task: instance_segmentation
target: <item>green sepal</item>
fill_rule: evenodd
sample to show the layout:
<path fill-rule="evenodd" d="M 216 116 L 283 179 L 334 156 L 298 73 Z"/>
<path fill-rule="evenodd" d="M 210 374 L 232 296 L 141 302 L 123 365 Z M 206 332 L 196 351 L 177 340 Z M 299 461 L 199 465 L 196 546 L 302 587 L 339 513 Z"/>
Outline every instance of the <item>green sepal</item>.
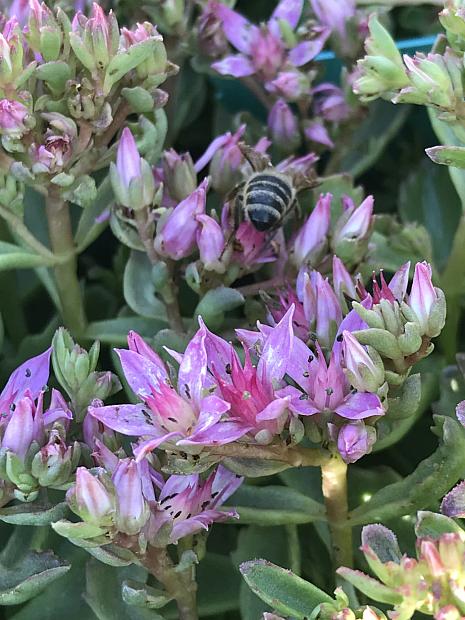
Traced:
<path fill-rule="evenodd" d="M 425 151 L 428 156 L 435 163 L 458 168 L 465 169 L 465 147 L 455 146 L 436 146 L 425 149 Z"/>
<path fill-rule="evenodd" d="M 55 532 L 64 537 L 71 539 L 91 539 L 95 537 L 105 535 L 106 530 L 94 524 L 83 522 L 73 523 L 62 518 L 61 520 L 50 523 Z"/>
<path fill-rule="evenodd" d="M 132 580 L 127 580 L 122 583 L 121 595 L 123 600 L 126 604 L 147 609 L 160 609 L 174 599 L 162 590 L 154 588 L 142 583 Z"/>
<path fill-rule="evenodd" d="M 436 539 L 447 533 L 457 533 L 464 535 L 465 533 L 458 523 L 451 518 L 441 514 L 428 511 L 419 511 L 417 515 L 417 519 L 415 527 L 415 533 L 418 538 L 422 538 L 426 537 Z"/>
<path fill-rule="evenodd" d="M 139 86 L 131 88 L 122 88 L 122 95 L 130 105 L 134 112 L 141 114 L 151 112 L 154 106 L 153 96 L 145 89 Z"/>
<path fill-rule="evenodd" d="M 336 572 L 352 585 L 358 589 L 364 594 L 370 598 L 379 602 L 395 605 L 402 602 L 402 596 L 392 588 L 385 585 L 360 571 L 355 570 L 344 567 L 340 567 Z"/>

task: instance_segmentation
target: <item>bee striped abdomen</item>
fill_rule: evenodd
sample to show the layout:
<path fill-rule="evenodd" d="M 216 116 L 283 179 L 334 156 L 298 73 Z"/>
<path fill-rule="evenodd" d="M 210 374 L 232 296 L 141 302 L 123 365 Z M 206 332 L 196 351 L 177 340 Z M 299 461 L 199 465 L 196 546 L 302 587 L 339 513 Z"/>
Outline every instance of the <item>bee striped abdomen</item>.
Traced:
<path fill-rule="evenodd" d="M 271 230 L 278 225 L 284 215 L 288 210 L 293 200 L 293 190 L 287 181 L 280 176 L 274 174 L 264 173 L 259 173 L 252 177 L 244 189 L 244 207 L 247 213 L 249 219 L 257 230 L 262 231 Z"/>

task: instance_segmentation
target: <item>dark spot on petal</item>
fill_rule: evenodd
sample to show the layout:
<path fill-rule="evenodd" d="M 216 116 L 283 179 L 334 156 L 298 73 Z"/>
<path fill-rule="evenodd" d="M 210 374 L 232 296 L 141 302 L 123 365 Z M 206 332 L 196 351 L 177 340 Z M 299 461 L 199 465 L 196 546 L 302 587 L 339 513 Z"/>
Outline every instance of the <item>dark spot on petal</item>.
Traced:
<path fill-rule="evenodd" d="M 342 334 L 339 334 L 336 339 L 338 342 L 342 342 L 343 338 Z"/>
<path fill-rule="evenodd" d="M 27 378 L 31 377 L 32 373 L 30 369 L 28 368 L 26 368 L 25 373 L 25 375 Z"/>
<path fill-rule="evenodd" d="M 173 417 L 168 417 L 167 419 L 172 422 L 177 422 L 177 419 Z"/>
<path fill-rule="evenodd" d="M 226 363 L 225 370 L 226 374 L 230 375 L 232 374 L 232 370 L 231 365 L 229 362 L 227 365 Z"/>
<path fill-rule="evenodd" d="M 329 396 L 331 396 L 334 392 L 333 388 L 329 387 L 325 389 L 326 394 Z"/>
<path fill-rule="evenodd" d="M 307 371 L 306 370 L 303 374 L 303 377 L 308 378 L 310 375 L 311 374 Z"/>
<path fill-rule="evenodd" d="M 179 517 L 182 513 L 182 510 L 179 511 L 175 514 L 173 518 L 175 519 Z"/>

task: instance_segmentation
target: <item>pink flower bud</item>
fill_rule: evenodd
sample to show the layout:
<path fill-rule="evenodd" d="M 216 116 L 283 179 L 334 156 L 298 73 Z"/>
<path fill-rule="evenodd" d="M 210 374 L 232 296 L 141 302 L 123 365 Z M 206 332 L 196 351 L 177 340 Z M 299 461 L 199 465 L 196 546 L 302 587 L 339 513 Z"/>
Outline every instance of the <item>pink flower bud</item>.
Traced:
<path fill-rule="evenodd" d="M 13 452 L 23 461 L 29 448 L 32 442 L 35 438 L 34 409 L 34 404 L 29 397 L 24 397 L 16 403 L 7 423 L 1 443 L 1 448 L 9 450 Z"/>
<path fill-rule="evenodd" d="M 420 552 L 421 556 L 426 562 L 433 577 L 440 577 L 445 574 L 446 571 L 442 561 L 435 543 L 429 540 L 423 540 L 420 544 Z"/>
<path fill-rule="evenodd" d="M 125 188 L 128 189 L 132 179 L 140 177 L 142 173 L 141 166 L 141 159 L 133 135 L 127 126 L 123 131 L 120 139 L 117 152 L 116 167 L 122 183 Z"/>
<path fill-rule="evenodd" d="M 197 215 L 197 221 L 200 222 L 201 226 L 197 233 L 197 242 L 200 254 L 200 259 L 207 270 L 217 271 L 219 273 L 225 272 L 225 267 L 220 260 L 225 247 L 225 242 L 223 230 L 216 220 L 205 214 Z"/>
<path fill-rule="evenodd" d="M 289 101 L 296 101 L 303 96 L 308 94 L 309 88 L 309 81 L 306 75 L 298 70 L 288 71 L 280 72 L 276 78 L 266 84 L 267 90 L 272 93 Z"/>
<path fill-rule="evenodd" d="M 272 140 L 278 147 L 287 152 L 292 152 L 297 148 L 301 141 L 298 122 L 289 105 L 282 99 L 278 99 L 270 111 L 268 118 L 268 126 Z"/>
<path fill-rule="evenodd" d="M 206 194 L 208 185 L 208 181 L 206 178 L 194 192 L 175 207 L 159 224 L 155 241 L 155 247 L 159 254 L 178 260 L 189 256 L 192 252 L 196 244 L 197 234 L 200 224 L 196 217 L 205 212 L 206 200 Z"/>
<path fill-rule="evenodd" d="M 192 159 L 189 153 L 178 154 L 173 148 L 163 153 L 163 179 L 170 195 L 175 201 L 182 201 L 196 189 L 197 185 L 197 177 Z"/>
<path fill-rule="evenodd" d="M 343 333 L 343 338 L 342 347 L 344 363 L 349 381 L 359 392 L 376 392 L 379 387 L 384 383 L 384 371 L 381 360 L 378 355 L 375 363 L 366 350 L 358 341 L 356 337 L 346 329 Z M 373 349 L 372 355 L 376 355 Z"/>
<path fill-rule="evenodd" d="M 306 137 L 309 141 L 318 143 L 323 145 L 329 148 L 333 148 L 334 144 L 330 137 L 329 133 L 323 123 L 318 121 L 314 121 L 307 124 L 304 131 Z"/>
<path fill-rule="evenodd" d="M 78 514 L 84 520 L 98 525 L 109 522 L 114 511 L 113 500 L 103 484 L 97 477 L 93 475 L 84 467 L 79 467 L 76 472 L 76 484 L 67 492 L 67 499 Z"/>
<path fill-rule="evenodd" d="M 342 37 L 346 36 L 347 21 L 354 16 L 356 7 L 355 0 L 311 0 L 311 4 L 314 12 L 320 24 L 329 28 L 333 31 L 338 32 Z"/>
<path fill-rule="evenodd" d="M 374 200 L 372 196 L 368 196 L 353 212 L 347 221 L 338 233 L 337 237 L 337 241 L 344 239 L 360 239 L 365 237 L 368 233 L 371 227 L 372 221 Z"/>
<path fill-rule="evenodd" d="M 319 254 L 326 245 L 330 222 L 330 211 L 332 196 L 330 193 L 321 196 L 314 210 L 304 223 L 294 240 L 293 247 L 293 260 L 295 265 L 299 267 Z"/>
<path fill-rule="evenodd" d="M 0 133 L 2 134 L 19 136 L 27 130 L 25 123 L 29 113 L 27 107 L 18 101 L 4 99 L 0 99 Z"/>
<path fill-rule="evenodd" d="M 120 461 L 112 478 L 116 491 L 118 500 L 116 518 L 116 526 L 119 531 L 131 535 L 137 534 L 146 522 L 149 516 L 148 506 L 143 495 L 141 478 L 137 464 L 134 459 L 128 458 Z"/>
<path fill-rule="evenodd" d="M 418 319 L 420 327 L 425 334 L 428 330 L 428 321 L 432 310 L 438 298 L 437 294 L 431 280 L 432 273 L 430 265 L 426 262 L 416 263 L 412 286 L 409 298 L 409 305 L 415 313 Z"/>
<path fill-rule="evenodd" d="M 340 429 L 337 440 L 337 446 L 339 452 L 346 463 L 354 463 L 370 452 L 376 439 L 376 430 L 372 427 L 367 427 L 363 421 L 357 421 L 345 425 Z"/>
<path fill-rule="evenodd" d="M 216 14 L 215 6 L 215 2 L 210 1 L 204 9 L 197 22 L 197 39 L 199 47 L 202 53 L 212 58 L 216 58 L 221 56 L 227 52 L 228 48 L 228 43 L 222 27 L 222 22 Z"/>
<path fill-rule="evenodd" d="M 352 277 L 347 270 L 343 262 L 335 254 L 333 257 L 332 269 L 333 277 L 333 284 L 335 292 L 341 304 L 345 304 L 345 294 L 352 299 L 356 299 L 357 296 L 354 282 Z"/>

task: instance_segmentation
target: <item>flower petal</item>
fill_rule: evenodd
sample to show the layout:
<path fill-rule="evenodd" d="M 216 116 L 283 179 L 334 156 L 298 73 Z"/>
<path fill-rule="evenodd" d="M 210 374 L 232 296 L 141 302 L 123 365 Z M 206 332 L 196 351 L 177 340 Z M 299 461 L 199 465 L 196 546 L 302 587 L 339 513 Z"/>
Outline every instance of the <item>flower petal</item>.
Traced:
<path fill-rule="evenodd" d="M 157 387 L 159 383 L 165 381 L 168 375 L 165 369 L 159 365 L 154 364 L 149 358 L 130 350 L 122 349 L 115 349 L 120 359 L 123 371 L 126 379 L 129 385 L 135 394 L 141 397 L 151 395 L 153 387 Z"/>
<path fill-rule="evenodd" d="M 288 22 L 293 31 L 296 27 L 302 14 L 303 4 L 303 0 L 281 0 L 273 12 L 270 21 L 270 30 L 271 28 L 271 21 L 283 20 Z"/>
<path fill-rule="evenodd" d="M 210 395 L 203 399 L 200 406 L 200 413 L 198 418 L 198 422 L 195 428 L 195 433 L 203 432 L 218 422 L 225 413 L 229 410 L 231 406 L 229 403 L 215 395 Z"/>
<path fill-rule="evenodd" d="M 174 439 L 175 437 L 179 437 L 181 433 L 175 431 L 156 438 L 140 442 L 137 446 L 133 448 L 133 453 L 136 458 L 136 462 L 140 462 L 150 453 L 157 448 L 166 441 L 170 439 Z"/>
<path fill-rule="evenodd" d="M 294 339 L 293 326 L 292 322 L 294 311 L 294 305 L 292 305 L 278 324 L 271 332 L 265 341 L 260 359 L 257 366 L 257 375 L 264 385 L 272 386 L 277 382 L 281 381 L 286 371 L 292 351 Z"/>
<path fill-rule="evenodd" d="M 22 398 L 27 390 L 31 399 L 35 400 L 48 382 L 50 358 L 52 349 L 50 348 L 43 353 L 28 360 L 19 366 L 10 376 L 8 381 L 0 395 L 0 402 L 3 408 L 8 409 L 14 400 Z"/>
<path fill-rule="evenodd" d="M 159 436 L 164 434 L 163 430 L 154 424 L 144 405 L 140 404 L 132 405 L 114 405 L 99 407 L 88 407 L 88 413 L 101 422 L 110 428 L 125 435 L 134 436 Z"/>
<path fill-rule="evenodd" d="M 196 333 L 189 343 L 186 349 L 181 362 L 178 375 L 178 391 L 184 398 L 191 399 L 199 410 L 202 400 L 202 393 L 206 384 L 207 372 L 207 356 L 205 344 L 206 335 L 206 327 L 201 327 Z"/>
<path fill-rule="evenodd" d="M 335 408 L 335 412 L 343 418 L 355 420 L 362 419 L 374 416 L 381 416 L 385 413 L 380 400 L 377 394 L 357 392 L 353 394 L 349 394 L 342 403 Z"/>
<path fill-rule="evenodd" d="M 189 438 L 183 439 L 177 442 L 177 445 L 203 445 L 207 446 L 222 445 L 236 441 L 252 430 L 252 426 L 245 426 L 242 422 L 226 421 L 224 422 L 220 422 L 211 427 L 201 432 L 192 434 Z"/>
<path fill-rule="evenodd" d="M 238 50 L 246 54 L 250 52 L 250 46 L 251 38 L 258 29 L 254 26 L 244 17 L 235 11 L 223 4 L 217 3 L 215 6 L 215 14 L 222 22 L 223 30 L 226 37 L 231 44 Z"/>
<path fill-rule="evenodd" d="M 317 35 L 314 39 L 307 41 L 303 41 L 300 43 L 289 52 L 289 59 L 292 64 L 297 67 L 304 65 L 314 59 L 322 50 L 331 32 L 330 28 L 322 27 L 313 29 L 317 31 Z"/>
<path fill-rule="evenodd" d="M 256 421 L 275 420 L 281 416 L 289 407 L 290 401 L 289 396 L 284 398 L 279 398 L 275 400 L 270 403 L 260 412 L 256 416 Z"/>
<path fill-rule="evenodd" d="M 225 57 L 225 58 L 212 64 L 212 68 L 222 75 L 230 75 L 234 77 L 244 77 L 252 75 L 255 73 L 255 69 L 251 61 L 246 57 L 240 54 Z"/>

